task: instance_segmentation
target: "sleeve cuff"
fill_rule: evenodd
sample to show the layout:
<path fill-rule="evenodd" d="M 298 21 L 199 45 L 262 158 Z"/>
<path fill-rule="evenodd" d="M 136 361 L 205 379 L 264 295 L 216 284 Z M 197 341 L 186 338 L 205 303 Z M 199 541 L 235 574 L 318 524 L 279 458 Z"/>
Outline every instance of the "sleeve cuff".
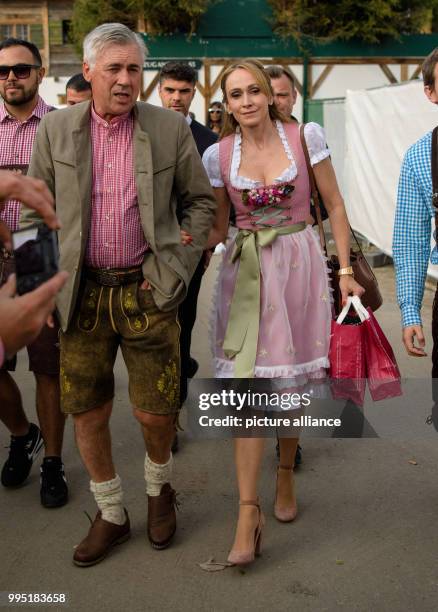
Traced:
<path fill-rule="evenodd" d="M 422 325 L 422 322 L 419 309 L 415 306 L 411 305 L 407 305 L 401 308 L 402 316 L 402 327 L 406 327 L 414 325 Z"/>
<path fill-rule="evenodd" d="M 212 178 L 211 180 L 210 178 L 210 183 L 213 188 L 219 188 L 224 187 L 224 183 L 222 180 L 214 178 Z"/>
<path fill-rule="evenodd" d="M 311 161 L 311 165 L 312 167 L 319 163 L 320 162 L 330 157 L 331 153 L 329 148 L 327 146 L 327 148 L 319 152 L 312 155 L 310 161 Z"/>

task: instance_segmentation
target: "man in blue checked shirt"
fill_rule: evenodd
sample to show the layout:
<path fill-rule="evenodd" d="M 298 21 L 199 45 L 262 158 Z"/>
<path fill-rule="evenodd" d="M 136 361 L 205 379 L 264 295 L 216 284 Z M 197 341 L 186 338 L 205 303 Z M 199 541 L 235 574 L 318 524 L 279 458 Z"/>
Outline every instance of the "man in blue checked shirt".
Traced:
<path fill-rule="evenodd" d="M 429 258 L 432 264 L 438 264 L 438 254 L 436 245 L 430 254 L 431 233 L 435 212 L 432 201 L 431 148 L 433 132 L 429 132 L 408 149 L 403 162 L 400 176 L 393 239 L 393 255 L 396 274 L 397 296 L 402 316 L 403 342 L 409 355 L 421 357 L 426 356 L 425 341 L 420 313 L 423 298 L 425 281 Z M 438 105 L 438 47 L 424 61 L 422 68 L 425 94 L 431 102 Z M 431 373 L 434 378 L 438 377 L 438 300 L 436 296 L 434 303 L 432 324 L 434 345 L 432 357 L 433 368 Z"/>

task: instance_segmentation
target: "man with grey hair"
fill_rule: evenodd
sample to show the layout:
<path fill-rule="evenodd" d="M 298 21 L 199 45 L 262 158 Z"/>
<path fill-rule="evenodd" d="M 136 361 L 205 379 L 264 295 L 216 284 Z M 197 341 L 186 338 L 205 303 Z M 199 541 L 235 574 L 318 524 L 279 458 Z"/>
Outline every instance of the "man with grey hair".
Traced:
<path fill-rule="evenodd" d="M 176 530 L 175 493 L 170 484 L 172 462 L 171 449 L 179 403 L 179 327 L 176 313 L 204 248 L 215 213 L 215 200 L 188 126 L 182 115 L 138 101 L 145 50 L 144 42 L 122 24 L 104 24 L 91 31 L 84 40 L 83 76 L 92 86 L 93 101 L 53 112 L 42 122 L 35 143 L 29 174 L 44 179 L 53 193 L 62 228 L 59 235 L 60 266 L 71 274 L 57 302 L 61 325 L 61 400 L 63 412 L 73 415 L 78 448 L 91 478 L 90 486 L 99 510 L 86 538 L 76 548 L 73 560 L 76 565 L 87 566 L 100 562 L 114 545 L 125 541 L 130 535 L 129 517 L 123 505 L 121 481 L 113 465 L 109 424 L 114 393 L 113 367 L 119 345 L 128 370 L 130 399 L 146 443 L 145 475 L 148 504 L 148 538 L 155 549 L 168 547 Z M 193 237 L 186 247 L 181 241 L 181 229 Z M 183 210 L 180 224 L 176 214 L 177 201 Z"/>

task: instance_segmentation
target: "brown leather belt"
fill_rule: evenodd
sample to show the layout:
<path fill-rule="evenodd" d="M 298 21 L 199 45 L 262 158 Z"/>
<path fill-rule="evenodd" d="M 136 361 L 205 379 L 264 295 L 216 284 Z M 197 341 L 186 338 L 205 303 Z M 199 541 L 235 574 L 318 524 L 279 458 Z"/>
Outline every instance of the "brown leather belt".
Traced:
<path fill-rule="evenodd" d="M 136 268 L 125 270 L 109 270 L 89 268 L 84 268 L 84 274 L 85 278 L 92 280 L 104 286 L 113 287 L 125 285 L 139 281 L 144 279 L 141 268 Z"/>

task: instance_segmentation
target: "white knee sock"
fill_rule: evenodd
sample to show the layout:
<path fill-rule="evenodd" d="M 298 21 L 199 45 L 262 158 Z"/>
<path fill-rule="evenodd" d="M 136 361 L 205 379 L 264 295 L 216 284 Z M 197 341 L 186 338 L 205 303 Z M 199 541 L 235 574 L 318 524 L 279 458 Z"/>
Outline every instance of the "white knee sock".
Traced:
<path fill-rule="evenodd" d="M 114 479 L 105 482 L 97 483 L 93 481 L 90 481 L 90 489 L 94 496 L 97 505 L 102 514 L 102 518 L 107 521 L 119 525 L 123 525 L 126 520 L 123 504 L 123 492 L 121 486 L 121 479 L 117 474 Z"/>
<path fill-rule="evenodd" d="M 163 464 L 158 464 L 153 462 L 146 452 L 144 467 L 144 472 L 146 483 L 146 491 L 149 496 L 160 496 L 162 486 L 170 481 L 172 473 L 173 458 L 172 453 L 167 463 Z"/>

